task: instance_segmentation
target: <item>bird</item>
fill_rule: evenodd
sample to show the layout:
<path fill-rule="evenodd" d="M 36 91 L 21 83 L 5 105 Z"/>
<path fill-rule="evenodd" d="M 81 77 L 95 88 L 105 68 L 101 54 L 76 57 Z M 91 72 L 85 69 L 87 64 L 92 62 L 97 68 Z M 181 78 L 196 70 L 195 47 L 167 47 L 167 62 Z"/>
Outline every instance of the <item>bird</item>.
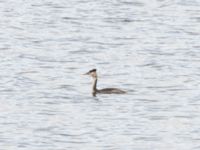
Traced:
<path fill-rule="evenodd" d="M 92 77 L 93 78 L 92 93 L 93 96 L 96 96 L 96 94 L 123 94 L 127 93 L 123 90 L 116 88 L 111 88 L 97 89 L 97 82 L 98 78 L 97 73 L 97 69 L 93 69 L 91 70 L 84 74 L 84 75 L 88 75 Z"/>

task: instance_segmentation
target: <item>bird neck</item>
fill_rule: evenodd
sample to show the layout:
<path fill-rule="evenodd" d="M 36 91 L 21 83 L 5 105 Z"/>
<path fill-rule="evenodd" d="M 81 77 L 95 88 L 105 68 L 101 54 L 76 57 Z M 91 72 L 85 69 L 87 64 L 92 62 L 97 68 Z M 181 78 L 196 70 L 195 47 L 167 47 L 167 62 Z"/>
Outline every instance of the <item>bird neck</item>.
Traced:
<path fill-rule="evenodd" d="M 93 84 L 92 88 L 93 94 L 96 94 L 97 90 L 97 78 L 94 78 Z"/>

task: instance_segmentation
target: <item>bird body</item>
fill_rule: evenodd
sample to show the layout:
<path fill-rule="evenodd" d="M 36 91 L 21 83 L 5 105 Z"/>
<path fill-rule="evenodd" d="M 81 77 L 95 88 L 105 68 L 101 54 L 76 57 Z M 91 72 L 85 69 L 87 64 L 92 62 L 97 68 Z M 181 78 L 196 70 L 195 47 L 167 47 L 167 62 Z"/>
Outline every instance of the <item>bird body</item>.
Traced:
<path fill-rule="evenodd" d="M 93 82 L 92 91 L 93 96 L 96 96 L 96 94 L 125 94 L 126 92 L 120 89 L 116 88 L 109 88 L 99 89 L 101 90 L 97 89 L 97 76 L 96 69 L 93 69 L 91 70 L 84 75 L 89 75 L 93 78 Z"/>

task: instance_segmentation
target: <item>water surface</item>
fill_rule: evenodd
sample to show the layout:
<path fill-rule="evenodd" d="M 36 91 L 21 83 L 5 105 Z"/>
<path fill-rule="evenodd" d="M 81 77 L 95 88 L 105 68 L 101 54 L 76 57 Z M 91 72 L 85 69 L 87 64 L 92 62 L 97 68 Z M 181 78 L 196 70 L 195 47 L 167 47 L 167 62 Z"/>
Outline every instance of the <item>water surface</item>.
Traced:
<path fill-rule="evenodd" d="M 199 99 L 200 81 L 200 46 L 199 42 L 200 36 L 200 2 L 196 0 L 156 0 L 152 1 L 142 0 L 104 0 L 100 1 L 82 0 L 39 0 L 35 1 L 25 0 L 0 0 L 0 67 L 1 71 L 0 76 L 0 149 L 13 150 L 134 150 L 200 150 L 200 103 Z M 99 79 L 98 83 L 99 88 L 108 87 L 118 87 L 129 92 L 125 95 L 100 95 L 92 98 L 91 91 L 91 78 L 81 75 L 92 68 L 97 68 Z"/>

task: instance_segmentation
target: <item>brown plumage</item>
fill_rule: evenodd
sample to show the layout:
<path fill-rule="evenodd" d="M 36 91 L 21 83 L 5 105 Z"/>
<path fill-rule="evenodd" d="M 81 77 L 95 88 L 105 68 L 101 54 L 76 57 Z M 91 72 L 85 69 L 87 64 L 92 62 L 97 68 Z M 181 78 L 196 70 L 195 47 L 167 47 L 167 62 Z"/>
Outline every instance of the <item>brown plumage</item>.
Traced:
<path fill-rule="evenodd" d="M 98 77 L 96 71 L 96 69 L 93 69 L 91 70 L 84 75 L 90 75 L 92 77 L 94 81 L 93 80 L 92 92 L 93 96 L 96 96 L 96 94 L 125 94 L 126 92 L 120 89 L 114 88 L 109 88 L 99 89 L 101 90 L 97 89 L 97 81 Z"/>

